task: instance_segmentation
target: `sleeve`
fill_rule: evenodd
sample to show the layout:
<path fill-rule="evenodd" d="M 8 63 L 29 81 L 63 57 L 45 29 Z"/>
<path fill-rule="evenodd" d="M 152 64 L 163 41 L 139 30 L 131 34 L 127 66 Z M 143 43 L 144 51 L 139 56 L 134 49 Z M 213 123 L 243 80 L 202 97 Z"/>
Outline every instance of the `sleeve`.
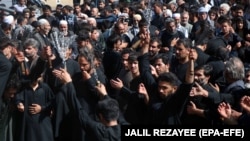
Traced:
<path fill-rule="evenodd" d="M 7 61 L 8 61 L 8 60 L 4 58 L 4 59 L 0 57 L 0 96 L 2 96 L 6 85 L 9 78 L 10 73 L 12 68 L 12 64 L 9 62 L 5 62 Z M 1 53 L 0 56 L 2 56 Z M 5 57 L 4 55 L 3 57 Z"/>
<path fill-rule="evenodd" d="M 42 84 L 41 84 L 43 88 L 45 91 L 46 97 L 46 101 L 45 105 L 42 105 L 42 111 L 46 111 L 50 112 L 51 111 L 54 99 L 54 94 L 52 90 L 50 88 L 46 83 Z"/>
<path fill-rule="evenodd" d="M 24 101 L 24 91 L 22 91 L 18 93 L 15 95 L 15 103 L 16 105 L 20 103 L 23 103 Z"/>
<path fill-rule="evenodd" d="M 138 57 L 139 65 L 139 69 L 141 77 L 143 82 L 147 89 L 148 88 L 149 88 L 156 85 L 156 83 L 155 79 L 152 74 L 151 71 L 149 60 L 148 54 L 144 54 L 144 55 Z"/>
<path fill-rule="evenodd" d="M 74 86 L 72 82 L 71 82 L 69 83 L 68 83 L 63 87 L 61 92 L 64 96 L 66 100 L 70 110 L 71 111 L 76 114 L 76 115 L 79 119 L 80 123 L 81 124 L 83 128 L 88 129 L 95 129 L 99 124 L 100 123 L 96 122 L 92 119 L 89 116 L 84 110 L 81 105 L 76 96 L 76 92 Z M 106 98 L 108 97 L 103 97 Z"/>

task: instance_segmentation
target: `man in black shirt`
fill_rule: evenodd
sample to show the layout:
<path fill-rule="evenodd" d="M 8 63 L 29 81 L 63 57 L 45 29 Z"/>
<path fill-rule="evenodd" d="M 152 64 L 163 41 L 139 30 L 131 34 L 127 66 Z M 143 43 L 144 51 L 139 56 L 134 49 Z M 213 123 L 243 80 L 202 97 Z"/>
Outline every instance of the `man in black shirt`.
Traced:
<path fill-rule="evenodd" d="M 72 111 L 76 114 L 80 121 L 81 127 L 85 129 L 88 133 L 89 137 L 89 140 L 94 141 L 107 141 L 105 140 L 114 141 L 119 141 L 121 136 L 121 129 L 120 124 L 123 124 L 118 122 L 119 114 L 119 105 L 117 101 L 109 97 L 106 90 L 105 85 L 101 84 L 95 87 L 99 93 L 100 99 L 96 107 L 96 113 L 100 121 L 96 121 L 90 117 L 89 116 L 79 102 L 76 96 L 76 94 L 75 89 L 70 76 L 64 69 L 59 69 L 61 70 L 55 70 L 53 71 L 55 76 L 57 77 L 65 84 L 62 90 L 62 92 L 69 106 L 71 111 Z"/>

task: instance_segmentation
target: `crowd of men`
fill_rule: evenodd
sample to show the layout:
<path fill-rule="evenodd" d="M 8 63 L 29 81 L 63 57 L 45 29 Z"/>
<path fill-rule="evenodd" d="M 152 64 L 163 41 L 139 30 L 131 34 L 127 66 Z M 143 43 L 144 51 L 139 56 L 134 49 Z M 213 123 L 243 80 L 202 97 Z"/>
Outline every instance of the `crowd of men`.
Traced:
<path fill-rule="evenodd" d="M 180 125 L 219 126 L 229 125 L 248 126 L 250 122 L 250 7 L 250 0 L 161 0 L 117 1 L 111 0 L 85 1 L 81 4 L 74 1 L 73 6 L 58 4 L 54 10 L 48 5 L 37 5 L 34 1 L 18 0 L 11 8 L 2 6 L 0 22 L 0 141 L 121 141 L 121 125 L 160 125 L 166 127 L 170 125 Z"/>

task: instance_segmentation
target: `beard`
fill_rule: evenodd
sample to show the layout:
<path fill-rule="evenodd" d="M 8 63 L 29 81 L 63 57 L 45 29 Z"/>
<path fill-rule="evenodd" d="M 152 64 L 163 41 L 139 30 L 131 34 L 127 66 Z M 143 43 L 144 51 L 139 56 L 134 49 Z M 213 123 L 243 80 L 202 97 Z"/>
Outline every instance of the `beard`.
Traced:
<path fill-rule="evenodd" d="M 245 83 L 245 86 L 248 90 L 250 87 L 250 83 Z"/>
<path fill-rule="evenodd" d="M 207 83 L 203 80 L 195 80 L 195 82 L 196 82 L 201 86 L 203 86 Z"/>

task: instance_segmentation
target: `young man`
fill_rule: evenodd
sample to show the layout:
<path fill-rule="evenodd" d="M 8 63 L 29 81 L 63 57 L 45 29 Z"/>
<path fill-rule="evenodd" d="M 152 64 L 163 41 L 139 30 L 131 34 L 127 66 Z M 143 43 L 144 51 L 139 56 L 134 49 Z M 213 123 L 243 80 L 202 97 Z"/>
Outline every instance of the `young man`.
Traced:
<path fill-rule="evenodd" d="M 146 42 L 142 50 L 142 55 L 138 58 L 139 62 L 140 73 L 141 75 L 142 81 L 147 89 L 143 93 L 147 93 L 149 97 L 150 102 L 147 120 L 149 124 L 172 125 L 178 125 L 182 124 L 181 119 L 183 115 L 183 109 L 186 105 L 186 101 L 189 95 L 190 90 L 191 90 L 194 79 L 194 62 L 193 53 L 194 53 L 193 49 L 189 49 L 189 58 L 187 64 L 185 79 L 181 84 L 177 76 L 171 72 L 164 72 L 158 76 L 157 81 L 153 76 L 150 69 L 148 61 L 145 61 L 148 55 L 144 52 L 149 48 L 149 43 Z M 189 40 L 185 42 L 190 42 Z"/>
<path fill-rule="evenodd" d="M 58 77 L 65 84 L 62 93 L 58 94 L 64 95 L 65 99 L 66 99 L 71 111 L 75 113 L 79 120 L 81 125 L 81 128 L 87 131 L 88 131 L 88 139 L 91 140 L 98 140 L 103 141 L 107 140 L 112 141 L 119 141 L 121 137 L 121 129 L 120 125 L 123 124 L 118 121 L 119 115 L 119 105 L 117 101 L 109 97 L 106 90 L 104 85 L 102 84 L 99 85 L 95 87 L 99 94 L 100 98 L 96 106 L 96 116 L 98 117 L 98 121 L 95 120 L 89 116 L 79 102 L 76 96 L 76 92 L 69 74 L 68 74 L 65 70 L 62 69 L 58 70 L 54 70 L 54 75 Z"/>
<path fill-rule="evenodd" d="M 11 56 L 11 49 L 12 44 L 8 38 L 3 37 L 1 40 L 0 49 L 0 80 L 1 78 L 0 85 L 0 97 L 2 97 L 4 92 L 5 88 L 6 85 L 9 78 L 9 76 L 11 72 L 12 68 L 12 64 L 10 60 L 9 60 Z M 0 105 L 2 105 L 2 98 L 0 100 Z M 1 114 L 1 110 L 0 112 Z"/>
<path fill-rule="evenodd" d="M 39 79 L 44 70 L 39 67 L 44 65 L 45 63 L 41 61 L 37 63 L 35 68 L 32 69 L 29 75 L 29 83 L 23 87 L 23 89 L 17 94 L 15 99 L 17 107 L 23 119 L 20 125 L 20 129 L 21 130 L 17 131 L 20 135 L 19 137 L 20 141 L 31 141 L 36 140 L 45 141 L 49 140 L 53 141 L 54 140 L 52 124 L 51 120 L 52 104 L 52 103 L 54 96 L 53 92 L 47 84 L 39 81 Z"/>

